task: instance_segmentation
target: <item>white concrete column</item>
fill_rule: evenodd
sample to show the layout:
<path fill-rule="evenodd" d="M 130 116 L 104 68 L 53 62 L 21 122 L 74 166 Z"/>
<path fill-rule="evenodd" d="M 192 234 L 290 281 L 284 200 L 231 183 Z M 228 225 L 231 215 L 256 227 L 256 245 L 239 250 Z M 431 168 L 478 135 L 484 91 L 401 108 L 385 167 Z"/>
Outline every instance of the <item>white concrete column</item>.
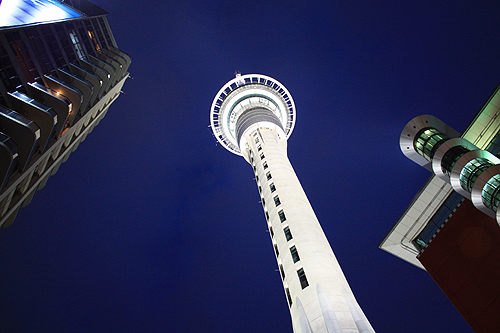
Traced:
<path fill-rule="evenodd" d="M 291 303 L 290 310 L 295 332 L 373 332 L 373 329 L 357 303 L 337 260 L 287 156 L 286 148 L 287 146 L 286 137 L 279 127 L 270 123 L 261 123 L 258 127 L 252 126 L 245 131 L 242 142 L 246 147 L 240 147 L 243 155 L 254 167 L 269 226 L 272 230 L 272 240 L 278 250 L 277 260 L 279 267 L 283 267 L 284 275 L 283 282 L 285 290 L 289 291 Z M 308 285 L 303 287 L 298 274 L 302 269 Z M 300 259 L 294 262 L 291 251 L 294 246 Z M 286 227 L 292 238 L 288 240 L 285 233 Z"/>

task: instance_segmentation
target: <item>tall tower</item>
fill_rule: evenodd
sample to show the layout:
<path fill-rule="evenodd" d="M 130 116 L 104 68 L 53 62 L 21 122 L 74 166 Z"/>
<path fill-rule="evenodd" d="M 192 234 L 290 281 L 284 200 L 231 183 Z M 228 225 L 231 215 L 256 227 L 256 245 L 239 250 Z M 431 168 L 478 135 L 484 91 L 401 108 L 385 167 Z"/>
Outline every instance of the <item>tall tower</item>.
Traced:
<path fill-rule="evenodd" d="M 239 75 L 224 85 L 216 95 L 211 108 L 211 127 L 216 138 L 230 152 L 242 156 L 252 165 L 257 183 L 290 310 L 294 332 L 373 332 L 373 329 L 356 301 L 347 281 L 287 156 L 287 139 L 292 133 L 296 118 L 295 106 L 291 95 L 281 83 L 267 76 L 255 74 Z"/>

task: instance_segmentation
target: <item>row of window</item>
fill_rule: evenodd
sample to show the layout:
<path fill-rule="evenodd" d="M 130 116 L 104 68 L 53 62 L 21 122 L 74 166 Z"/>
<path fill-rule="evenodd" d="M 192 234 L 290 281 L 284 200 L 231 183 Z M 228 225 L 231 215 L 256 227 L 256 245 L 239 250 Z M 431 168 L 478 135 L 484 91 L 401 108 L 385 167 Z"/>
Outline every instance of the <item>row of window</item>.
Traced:
<path fill-rule="evenodd" d="M 259 192 L 261 195 L 261 201 L 264 207 L 266 218 L 269 224 L 269 214 L 265 206 L 265 200 L 262 196 L 262 188 L 259 183 L 259 179 L 254 161 L 251 155 L 250 159 L 256 176 L 255 178 L 258 184 Z M 260 153 L 259 156 L 264 170 L 269 168 L 268 164 L 262 151 L 262 147 L 257 133 L 254 134 L 257 149 Z M 280 273 L 285 284 L 285 290 L 289 306 L 292 306 L 292 298 L 289 290 L 286 285 L 285 272 L 282 264 L 279 264 Z M 297 275 L 299 279 L 302 289 L 306 288 L 309 284 L 303 268 L 297 269 Z M 289 248 L 291 257 L 294 263 L 298 263 L 301 260 L 297 249 L 295 245 L 294 245 Z M 271 193 L 276 193 L 276 187 L 272 179 L 271 171 L 266 171 L 266 179 L 270 181 L 269 186 Z M 274 231 L 271 225 L 269 225 L 269 232 L 273 241 L 273 245 L 277 259 L 279 257 L 279 250 L 277 244 L 274 239 Z M 284 226 L 283 231 L 287 242 L 292 240 L 293 237 L 289 226 Z M 286 216 L 283 209 L 279 209 L 278 214 L 281 223 L 286 222 Z M 273 198 L 276 208 L 282 205 L 278 194 L 274 194 Z"/>
<path fill-rule="evenodd" d="M 5 87 L 6 91 L 12 91 L 24 81 L 31 82 L 36 80 L 40 81 L 43 74 L 55 73 L 56 68 L 64 66 L 88 54 L 95 55 L 101 50 L 101 46 L 115 46 L 108 27 L 104 17 L 95 17 L 82 20 L 77 20 L 37 26 L 5 32 L 5 40 L 0 47 L 0 78 Z M 9 46 L 22 73 L 17 73 L 6 50 Z M 0 96 L 0 103 L 7 105 L 3 100 L 4 96 Z M 20 76 L 25 76 L 21 80 Z"/>

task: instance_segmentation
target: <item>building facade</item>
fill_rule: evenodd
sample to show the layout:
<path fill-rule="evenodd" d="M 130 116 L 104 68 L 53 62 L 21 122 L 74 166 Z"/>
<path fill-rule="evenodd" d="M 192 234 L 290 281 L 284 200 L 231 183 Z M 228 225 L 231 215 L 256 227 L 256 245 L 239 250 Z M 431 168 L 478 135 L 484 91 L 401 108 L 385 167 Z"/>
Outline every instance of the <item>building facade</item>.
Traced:
<path fill-rule="evenodd" d="M 403 129 L 400 139 L 400 148 L 407 157 L 433 173 L 379 246 L 383 249 L 427 271 L 445 293 L 473 329 L 477 332 L 491 332 L 500 330 L 500 289 L 497 282 L 500 277 L 500 269 L 498 265 L 500 258 L 500 214 L 498 210 L 500 199 L 500 109 L 500 86 L 498 86 L 463 133 L 459 133 L 437 118 L 429 115 L 416 116 Z"/>
<path fill-rule="evenodd" d="M 60 3 L 53 0 L 22 1 L 0 1 L 0 155 L 0 227 L 8 227 L 13 223 L 20 209 L 29 204 L 37 191 L 44 187 L 47 181 L 101 120 L 105 115 L 109 107 L 119 96 L 123 85 L 128 76 L 128 70 L 131 60 L 129 56 L 118 48 L 106 18 L 107 12 L 85 0 L 71 0 Z"/>
<path fill-rule="evenodd" d="M 211 111 L 211 127 L 216 138 L 230 152 L 244 157 L 253 169 L 265 215 L 291 315 L 294 332 L 373 332 L 373 329 L 356 301 L 338 262 L 287 156 L 287 140 L 294 128 L 296 117 L 295 106 L 291 95 L 283 85 L 274 79 L 263 75 L 251 74 L 241 76 L 237 73 L 237 77 L 223 86 L 214 99 Z"/>

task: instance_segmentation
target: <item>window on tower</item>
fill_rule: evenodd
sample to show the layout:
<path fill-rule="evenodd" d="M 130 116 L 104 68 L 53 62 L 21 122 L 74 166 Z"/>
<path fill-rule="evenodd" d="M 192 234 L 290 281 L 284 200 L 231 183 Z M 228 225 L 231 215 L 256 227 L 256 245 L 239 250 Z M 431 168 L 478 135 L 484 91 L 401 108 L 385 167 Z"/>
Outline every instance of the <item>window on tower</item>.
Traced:
<path fill-rule="evenodd" d="M 279 267 L 282 278 L 283 279 L 285 279 L 285 274 L 283 266 L 280 264 Z"/>
<path fill-rule="evenodd" d="M 271 237 L 274 237 L 274 232 L 272 227 L 270 225 L 269 230 L 269 231 L 271 235 Z"/>
<path fill-rule="evenodd" d="M 259 137 L 255 137 L 255 142 L 258 143 L 259 141 Z"/>
<path fill-rule="evenodd" d="M 281 203 L 278 195 L 277 195 L 272 199 L 274 199 L 275 205 L 276 207 L 280 205 Z"/>
<path fill-rule="evenodd" d="M 262 147 L 260 146 L 258 146 L 258 151 L 261 151 L 262 149 Z"/>
<path fill-rule="evenodd" d="M 268 167 L 268 166 L 267 162 L 264 162 L 263 165 L 264 169 L 267 169 Z"/>
<path fill-rule="evenodd" d="M 309 286 L 305 273 L 303 268 L 302 268 L 297 271 L 297 272 L 301 285 L 302 289 L 304 289 L 308 286 Z"/>
<path fill-rule="evenodd" d="M 268 186 L 270 186 L 271 192 L 275 192 L 276 191 L 276 187 L 275 187 L 274 183 L 272 183 Z"/>
<path fill-rule="evenodd" d="M 290 248 L 290 252 L 292 256 L 292 258 L 295 264 L 296 263 L 299 261 L 300 261 L 300 256 L 299 258 L 298 252 L 295 245 Z"/>
<path fill-rule="evenodd" d="M 277 244 L 274 244 L 274 247 L 277 258 L 279 256 L 279 252 Z"/>
<path fill-rule="evenodd" d="M 292 298 L 290 293 L 289 288 L 285 288 L 287 299 L 290 307 L 292 304 Z"/>
<path fill-rule="evenodd" d="M 273 177 L 272 176 L 270 172 L 269 170 L 266 174 L 267 180 L 269 180 Z"/>
<path fill-rule="evenodd" d="M 288 226 L 283 229 L 284 231 L 284 233 L 286 237 L 287 241 L 289 241 L 293 239 L 293 237 L 290 230 Z"/>
<path fill-rule="evenodd" d="M 264 153 L 261 153 L 260 156 L 260 157 L 262 161 L 265 157 Z"/>
<path fill-rule="evenodd" d="M 280 221 L 282 222 L 286 221 L 286 217 L 284 212 L 282 208 L 278 213 L 279 217 L 280 217 Z"/>

